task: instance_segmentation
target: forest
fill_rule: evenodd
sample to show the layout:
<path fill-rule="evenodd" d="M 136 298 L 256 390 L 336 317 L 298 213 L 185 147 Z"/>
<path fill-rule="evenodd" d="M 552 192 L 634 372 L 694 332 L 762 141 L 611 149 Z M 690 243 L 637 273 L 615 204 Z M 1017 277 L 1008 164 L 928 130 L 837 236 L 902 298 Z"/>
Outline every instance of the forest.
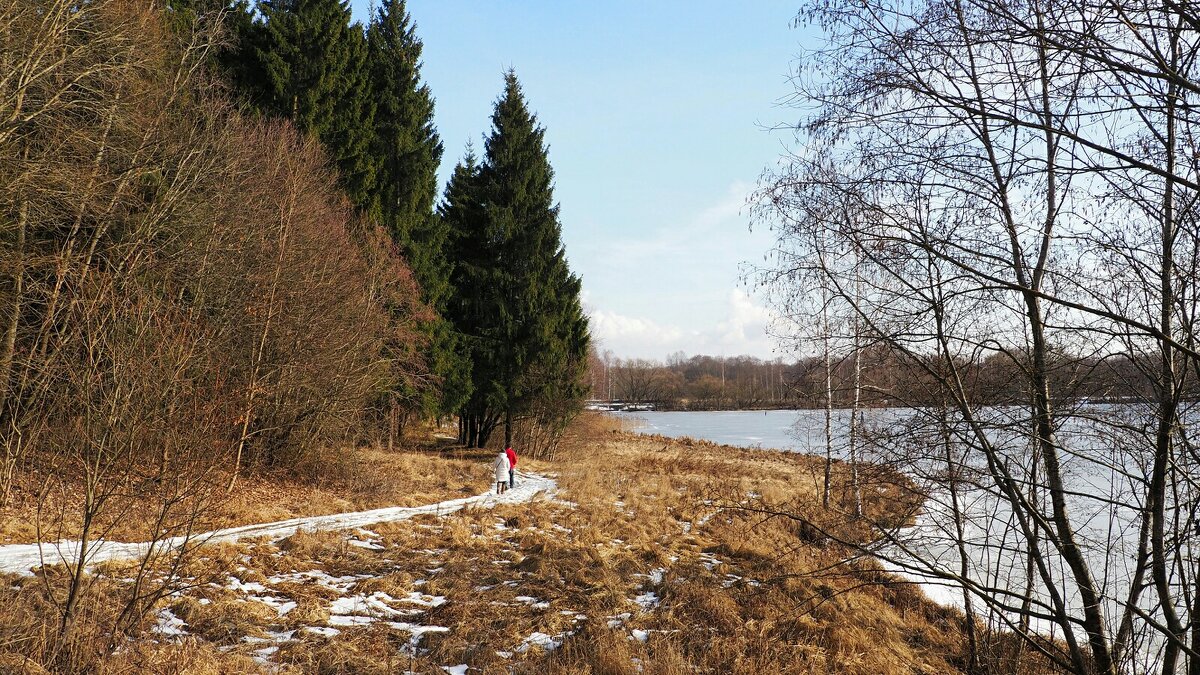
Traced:
<path fill-rule="evenodd" d="M 579 280 L 567 267 L 543 133 L 513 72 L 505 73 L 481 159 L 469 148 L 440 200 L 436 173 L 444 152 L 432 122 L 434 96 L 420 80 L 421 43 L 401 1 L 383 3 L 366 27 L 353 21 L 347 4 L 334 2 L 265 2 L 259 5 L 179 2 L 145 8 L 114 0 L 84 4 L 8 1 L 3 7 L 0 156 L 3 185 L 3 335 L 0 372 L 6 475 L 11 475 L 31 446 L 48 456 L 61 433 L 112 438 L 110 423 L 142 428 L 150 418 L 211 436 L 237 465 L 284 465 L 307 444 L 374 434 L 394 439 L 408 421 L 460 414 L 470 422 L 462 440 L 481 446 L 501 423 L 508 433 L 522 420 L 551 423 L 578 397 L 588 333 L 579 298 Z M 179 408 L 163 416 L 163 400 Z"/>
<path fill-rule="evenodd" d="M 382 3 L 366 26 L 353 22 L 348 5 L 334 0 L 246 3 L 5 0 L 0 12 L 0 507 L 22 486 L 24 499 L 37 499 L 40 533 L 71 532 L 86 545 L 120 523 L 136 504 L 151 525 L 148 541 L 192 533 L 198 517 L 252 473 L 320 473 L 331 451 L 364 443 L 393 447 L 411 425 L 459 416 L 464 445 L 482 447 L 501 425 L 507 441 L 524 433 L 531 455 L 552 447 L 565 423 L 580 407 L 588 330 L 579 299 L 580 281 L 567 266 L 544 135 L 514 72 L 496 73 L 500 91 L 479 158 L 469 148 L 440 199 L 436 172 L 444 153 L 432 121 L 434 98 L 419 76 L 422 45 L 401 0 Z M 77 616 L 87 574 L 81 555 L 57 604 L 63 632 Z M 121 620 L 138 617 L 157 597 L 133 592 Z"/>

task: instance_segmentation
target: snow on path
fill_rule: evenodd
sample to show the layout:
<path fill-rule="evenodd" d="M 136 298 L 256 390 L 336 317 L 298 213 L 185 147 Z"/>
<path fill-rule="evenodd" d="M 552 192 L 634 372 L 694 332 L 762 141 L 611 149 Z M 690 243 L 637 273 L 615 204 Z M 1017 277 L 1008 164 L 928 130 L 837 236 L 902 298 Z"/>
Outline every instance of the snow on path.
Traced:
<path fill-rule="evenodd" d="M 539 494 L 552 495 L 556 490 L 556 482 L 549 477 L 517 471 L 518 482 L 514 488 L 501 495 L 494 494 L 494 487 L 487 493 L 416 507 L 389 507 L 365 511 L 295 518 L 287 520 L 229 528 L 194 535 L 190 538 L 180 537 L 164 540 L 156 545 L 162 550 L 188 545 L 231 542 L 244 538 L 265 537 L 272 541 L 281 540 L 301 530 L 334 530 L 361 527 L 375 523 L 401 521 L 423 514 L 446 515 L 470 506 L 492 508 L 498 505 L 529 501 Z M 45 564 L 73 564 L 78 558 L 80 543 L 76 541 L 64 541 L 0 546 L 0 573 L 31 574 L 32 570 Z M 124 543 L 101 540 L 87 545 L 89 565 L 112 560 L 137 559 L 147 554 L 151 543 Z"/>

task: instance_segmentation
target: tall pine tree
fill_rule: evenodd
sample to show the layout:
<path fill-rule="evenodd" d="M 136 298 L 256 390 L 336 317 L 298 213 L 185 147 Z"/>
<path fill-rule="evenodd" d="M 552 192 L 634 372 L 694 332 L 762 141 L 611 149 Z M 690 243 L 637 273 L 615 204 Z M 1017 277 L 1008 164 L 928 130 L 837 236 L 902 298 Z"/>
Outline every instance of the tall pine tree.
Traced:
<path fill-rule="evenodd" d="M 505 74 L 505 90 L 494 108 L 491 133 L 485 140 L 485 160 L 475 179 L 470 181 L 474 220 L 460 229 L 456 253 L 464 271 L 456 277 L 459 307 L 468 311 L 456 317 L 460 330 L 471 339 L 473 394 L 463 414 L 479 426 L 476 433 L 466 429 L 466 440 L 482 447 L 491 429 L 503 419 L 506 443 L 511 442 L 514 420 L 542 401 L 583 395 L 580 381 L 588 343 L 588 330 L 579 299 L 580 282 L 569 270 L 561 240 L 559 209 L 553 198 L 553 176 L 542 128 L 528 108 L 515 72 Z"/>
<path fill-rule="evenodd" d="M 463 404 L 469 387 L 465 361 L 458 351 L 453 327 L 443 318 L 450 295 L 451 265 L 447 255 L 449 225 L 433 211 L 437 193 L 437 171 L 444 151 L 433 122 L 434 104 L 432 94 L 420 78 L 422 46 L 403 0 L 382 0 L 368 28 L 368 69 L 376 112 L 371 152 L 378 162 L 372 209 L 407 260 L 421 286 L 424 299 L 440 316 L 424 328 L 430 339 L 426 356 L 431 370 L 441 383 L 440 391 L 431 389 L 421 393 L 422 407 L 427 414 L 453 413 Z"/>
<path fill-rule="evenodd" d="M 454 263 L 450 279 L 452 291 L 445 313 L 453 324 L 459 353 L 467 364 L 468 396 L 459 408 L 460 442 L 470 446 L 482 445 L 500 420 L 497 410 L 502 410 L 503 398 L 499 385 L 497 342 L 494 335 L 495 313 L 500 297 L 494 276 L 497 272 L 491 238 L 488 234 L 480 186 L 480 169 L 473 149 L 469 144 L 465 157 L 456 167 L 447 185 L 438 215 L 450 234 L 448 252 Z"/>

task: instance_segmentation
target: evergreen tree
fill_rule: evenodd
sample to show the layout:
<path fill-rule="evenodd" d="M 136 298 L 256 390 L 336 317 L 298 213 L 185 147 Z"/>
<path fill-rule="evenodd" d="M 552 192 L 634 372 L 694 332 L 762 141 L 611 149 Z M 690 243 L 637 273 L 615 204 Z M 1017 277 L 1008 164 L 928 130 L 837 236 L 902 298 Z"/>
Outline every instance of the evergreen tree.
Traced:
<path fill-rule="evenodd" d="M 256 6 L 249 0 L 231 0 L 224 10 L 224 27 L 228 37 L 226 43 L 217 47 L 210 58 L 210 64 L 217 73 L 221 74 L 240 102 L 253 112 L 263 113 L 267 105 L 268 95 L 265 67 L 260 57 L 265 52 L 267 36 L 265 26 L 256 19 Z"/>
<path fill-rule="evenodd" d="M 561 240 L 559 209 L 553 198 L 553 176 L 542 128 L 528 108 L 515 73 L 505 74 L 505 90 L 494 109 L 491 132 L 485 140 L 485 160 L 474 180 L 467 181 L 469 208 L 460 209 L 469 222 L 459 224 L 456 260 L 463 270 L 455 275 L 459 329 L 471 339 L 473 394 L 463 416 L 480 428 L 466 430 L 467 439 L 482 447 L 491 429 L 503 419 L 506 443 L 511 442 L 514 419 L 542 401 L 582 396 L 580 379 L 586 358 L 588 331 L 579 298 L 580 282 L 569 270 Z"/>
<path fill-rule="evenodd" d="M 371 204 L 375 178 L 375 162 L 371 152 L 371 133 L 374 114 L 366 65 L 367 45 L 361 25 L 351 23 L 351 13 L 348 0 L 262 0 L 258 5 L 262 34 L 259 43 L 253 46 L 257 61 L 261 66 L 261 81 L 246 82 L 252 101 L 258 101 L 264 111 L 289 118 L 303 131 L 317 135 L 338 165 L 342 186 L 353 204 L 361 209 Z"/>
<path fill-rule="evenodd" d="M 438 215 L 449 233 L 448 254 L 454 262 L 450 278 L 452 293 L 447 304 L 446 315 L 453 325 L 457 349 L 465 364 L 466 385 L 463 389 L 466 395 L 459 409 L 460 441 L 467 445 L 482 445 L 477 439 L 488 437 L 499 419 L 495 412 L 503 402 L 494 383 L 498 382 L 496 344 L 492 334 L 492 317 L 498 298 L 491 275 L 495 274 L 495 262 L 487 232 L 479 181 L 480 168 L 472 148 L 469 144 L 465 157 L 456 167 L 447 185 Z"/>
<path fill-rule="evenodd" d="M 446 230 L 440 219 L 433 218 L 437 189 L 437 170 L 444 151 L 433 124 L 434 101 L 429 88 L 420 81 L 420 58 L 423 46 L 406 11 L 404 0 L 383 0 L 368 29 L 369 71 L 376 110 L 372 149 L 379 162 L 376 193 L 382 221 L 405 252 L 432 305 L 442 307 L 448 292 L 448 269 L 443 250 Z"/>
<path fill-rule="evenodd" d="M 437 170 L 444 152 L 433 123 L 434 101 L 429 88 L 420 81 L 421 44 L 403 0 L 383 0 L 368 29 L 368 69 L 376 111 L 371 153 L 379 162 L 372 207 L 411 267 L 422 289 L 423 298 L 440 316 L 424 327 L 430 341 L 426 356 L 432 371 L 441 383 L 440 392 L 432 388 L 420 396 L 425 413 L 451 413 L 463 404 L 469 387 L 464 357 L 460 355 L 453 327 L 443 318 L 450 295 L 450 261 L 447 255 L 449 225 L 433 211 L 437 192 Z"/>

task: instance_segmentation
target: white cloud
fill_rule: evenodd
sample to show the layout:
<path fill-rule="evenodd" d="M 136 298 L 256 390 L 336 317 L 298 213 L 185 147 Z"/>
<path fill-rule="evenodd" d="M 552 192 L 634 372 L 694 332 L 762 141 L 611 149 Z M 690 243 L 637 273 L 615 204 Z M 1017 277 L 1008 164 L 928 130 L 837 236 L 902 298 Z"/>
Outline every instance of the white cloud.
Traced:
<path fill-rule="evenodd" d="M 758 343 L 767 338 L 767 330 L 776 315 L 767 308 L 756 304 L 751 296 L 741 289 L 733 289 L 728 296 L 727 318 L 716 325 L 716 335 L 723 345 L 733 348 L 743 345 L 753 344 L 757 347 L 762 347 Z"/>
<path fill-rule="evenodd" d="M 706 311 L 707 316 L 716 320 L 689 330 L 647 318 L 624 315 L 610 310 L 590 307 L 591 329 L 602 350 L 611 350 L 616 357 L 664 359 L 667 355 L 679 351 L 692 355 L 700 354 L 733 356 L 745 354 L 762 358 L 772 358 L 776 356 L 773 339 L 767 334 L 768 327 L 775 318 L 775 312 L 757 303 L 755 298 L 740 288 L 726 292 L 723 303 L 715 298 L 710 307 L 723 305 L 723 311 Z"/>
<path fill-rule="evenodd" d="M 671 204 L 668 197 L 663 197 L 664 210 L 671 214 L 656 226 L 631 235 L 596 240 L 590 248 L 575 251 L 584 282 L 584 303 L 592 317 L 592 332 L 604 348 L 621 357 L 662 359 L 674 352 L 731 356 L 746 354 L 768 359 L 775 356 L 773 340 L 766 334 L 775 314 L 742 285 L 741 264 L 761 260 L 771 244 L 771 234 L 760 228 L 747 232 L 746 200 L 754 186 L 740 181 L 731 183 L 726 190 L 712 194 L 707 204 Z"/>
<path fill-rule="evenodd" d="M 626 316 L 615 312 L 593 309 L 590 313 L 590 325 L 593 336 L 601 341 L 604 349 L 609 349 L 619 356 L 643 356 L 648 350 L 655 353 L 679 343 L 683 337 L 683 332 L 678 327 L 661 325 L 652 320 Z"/>

